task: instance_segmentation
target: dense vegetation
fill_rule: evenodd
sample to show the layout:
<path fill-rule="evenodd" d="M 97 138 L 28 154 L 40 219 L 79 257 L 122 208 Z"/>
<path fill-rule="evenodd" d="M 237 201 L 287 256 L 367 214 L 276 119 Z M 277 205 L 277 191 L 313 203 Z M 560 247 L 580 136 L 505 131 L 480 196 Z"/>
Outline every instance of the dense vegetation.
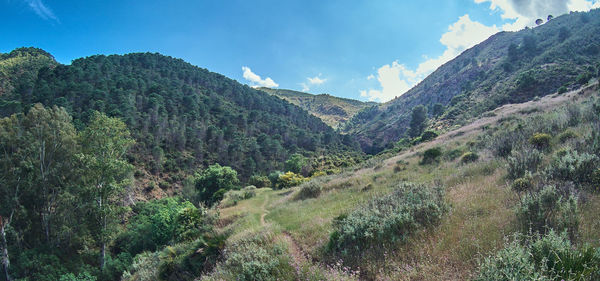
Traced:
<path fill-rule="evenodd" d="M 348 138 L 343 138 L 318 119 L 293 105 L 222 76 L 191 65 L 180 60 L 157 54 L 139 53 L 120 56 L 116 55 L 108 56 L 98 55 L 73 61 L 71 65 L 58 65 L 54 62 L 36 65 L 39 71 L 32 66 L 27 77 L 19 79 L 19 87 L 7 87 L 7 92 L 0 97 L 0 104 L 10 104 L 10 110 L 4 110 L 4 115 L 26 110 L 38 102 L 48 106 L 57 105 L 65 108 L 73 117 L 76 128 L 82 128 L 89 122 L 92 112 L 97 111 L 122 119 L 127 125 L 136 143 L 128 160 L 140 170 L 136 175 L 151 178 L 159 177 L 171 184 L 180 182 L 184 175 L 214 163 L 230 166 L 240 174 L 241 179 L 245 181 L 253 174 L 265 174 L 272 170 L 283 169 L 282 163 L 293 153 L 299 153 L 309 156 L 332 155 L 356 151 L 353 141 Z M 2 64 L 16 64 L 15 57 L 23 60 L 41 53 L 52 59 L 49 55 L 38 49 L 29 48 L 16 50 L 2 57 Z"/>
<path fill-rule="evenodd" d="M 495 61 L 489 71 L 517 72 L 532 66 L 543 74 L 531 71 L 495 81 L 467 76 L 476 85 L 469 93 L 437 103 L 406 108 L 406 136 L 390 149 L 363 162 L 349 135 L 342 136 L 295 106 L 186 63 L 153 53 L 79 59 L 69 66 L 57 64 L 49 54 L 31 47 L 0 55 L 0 74 L 10 78 L 0 82 L 0 172 L 0 280 L 127 281 L 172 280 L 598 280 L 600 276 L 600 219 L 600 90 L 589 66 L 598 58 L 577 53 L 581 46 L 570 46 L 575 58 L 536 68 L 545 56 L 565 49 L 563 44 L 584 44 L 578 25 L 596 29 L 598 11 L 559 17 L 538 28 L 517 33 L 502 33 L 465 53 L 491 54 L 495 40 L 511 38 L 522 43 L 507 46 L 507 56 Z M 502 103 L 530 100 L 485 113 L 484 118 L 449 132 L 434 125 L 477 115 Z M 158 188 L 172 193 L 160 199 L 139 198 L 137 187 L 144 186 L 146 192 L 157 188 L 149 178 L 159 179 Z M 545 80 L 557 78 L 548 69 L 560 69 L 573 66 L 572 75 L 564 71 L 558 94 L 537 98 L 558 86 Z M 494 81 L 493 98 L 504 92 L 506 100 L 482 99 L 480 86 Z M 364 109 L 355 116 L 364 120 L 381 117 L 381 109 L 392 104 Z M 485 67 L 487 61 L 478 57 L 464 68 Z M 183 187 L 174 191 L 170 186 L 180 181 Z M 586 83 L 585 89 L 566 93 Z M 461 114 L 451 116 L 462 105 Z"/>
<path fill-rule="evenodd" d="M 596 9 L 586 13 L 573 13 L 554 18 L 541 26 L 525 29 L 518 32 L 501 32 L 492 36 L 487 40 L 464 52 L 459 56 L 441 67 L 408 92 L 387 103 L 364 109 L 347 122 L 343 130 L 355 136 L 365 152 L 374 154 L 392 146 L 400 139 L 408 135 L 414 137 L 418 135 L 411 120 L 412 109 L 420 105 L 425 106 L 431 119 L 427 125 L 438 128 L 456 124 L 462 125 L 485 112 L 509 103 L 519 103 L 554 93 L 558 91 L 563 93 L 587 83 L 590 79 L 599 75 L 600 65 L 600 10 Z"/>

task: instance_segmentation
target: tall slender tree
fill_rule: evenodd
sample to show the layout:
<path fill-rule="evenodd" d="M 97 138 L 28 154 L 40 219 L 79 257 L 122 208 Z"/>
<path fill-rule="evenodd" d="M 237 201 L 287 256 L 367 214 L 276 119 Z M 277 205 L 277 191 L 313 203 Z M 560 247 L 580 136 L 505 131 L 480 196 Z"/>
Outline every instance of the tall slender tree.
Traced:
<path fill-rule="evenodd" d="M 79 156 L 83 168 L 82 179 L 85 192 L 85 201 L 90 219 L 91 229 L 95 230 L 96 238 L 100 248 L 100 268 L 104 269 L 106 258 L 106 247 L 119 221 L 119 216 L 123 214 L 123 194 L 128 183 L 133 166 L 124 159 L 125 154 L 134 142 L 125 124 L 117 118 L 112 118 L 95 111 L 88 126 L 80 135 L 83 153 Z"/>

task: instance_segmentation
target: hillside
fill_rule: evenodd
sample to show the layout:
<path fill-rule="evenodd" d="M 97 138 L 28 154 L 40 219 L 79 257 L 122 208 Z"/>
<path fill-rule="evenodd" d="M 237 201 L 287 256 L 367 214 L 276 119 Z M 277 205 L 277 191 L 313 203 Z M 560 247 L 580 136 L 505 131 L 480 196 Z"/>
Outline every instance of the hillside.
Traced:
<path fill-rule="evenodd" d="M 313 158 L 344 153 L 348 155 L 361 155 L 349 138 L 344 139 L 319 119 L 308 114 L 299 107 L 265 93 L 240 84 L 226 77 L 189 64 L 181 60 L 158 54 L 144 53 L 105 56 L 99 55 L 74 60 L 71 65 L 58 65 L 50 55 L 38 49 L 18 49 L 1 57 L 0 66 L 9 65 L 12 72 L 5 71 L 1 72 L 11 77 L 2 97 L 2 103 L 12 110 L 4 110 L 2 116 L 21 111 L 25 112 L 35 103 L 51 106 L 55 105 L 66 108 L 73 118 L 77 128 L 82 128 L 95 110 L 123 119 L 137 142 L 128 158 L 136 167 L 137 187 L 160 195 L 165 187 L 170 192 L 169 186 L 178 186 L 184 177 L 215 162 L 236 169 L 244 182 L 253 174 L 266 174 L 272 171 L 283 169 L 283 164 L 291 154 L 298 153 Z M 10 81 L 18 80 L 20 84 L 16 88 Z M 32 60 L 40 55 L 47 60 Z M 28 78 L 20 78 L 20 73 L 26 73 Z M 153 190 L 159 183 L 162 188 Z"/>
<path fill-rule="evenodd" d="M 40 68 L 45 67 L 54 67 L 58 64 L 52 55 L 40 49 L 34 48 L 21 48 L 13 50 L 9 53 L 5 54 L 0 53 L 0 110 L 1 116 L 7 116 L 21 110 L 20 104 L 14 104 L 13 101 L 18 97 L 10 96 L 19 91 L 26 92 L 25 88 L 34 83 L 37 78 L 37 73 Z"/>
<path fill-rule="evenodd" d="M 236 241 L 246 241 L 252 237 L 249 233 L 268 233 L 276 237 L 274 241 L 281 241 L 289 251 L 291 265 L 298 268 L 298 279 L 325 280 L 332 278 L 339 280 L 506 280 L 486 278 L 483 258 L 489 257 L 492 262 L 495 254 L 514 247 L 506 239 L 514 239 L 516 233 L 526 233 L 531 226 L 522 212 L 521 205 L 533 208 L 538 205 L 527 205 L 531 197 L 540 195 L 545 184 L 555 185 L 561 195 L 575 192 L 576 210 L 575 236 L 569 243 L 585 248 L 586 243 L 600 248 L 598 232 L 594 230 L 600 225 L 595 215 L 600 209 L 600 197 L 596 189 L 581 178 L 568 175 L 547 179 L 542 175 L 560 171 L 560 155 L 577 147 L 578 151 L 595 159 L 594 169 L 600 168 L 593 139 L 598 141 L 598 135 L 589 130 L 598 126 L 598 84 L 594 83 L 584 89 L 563 94 L 552 94 L 535 101 L 506 105 L 487 113 L 487 117 L 441 135 L 434 141 L 404 148 L 398 153 L 379 156 L 336 175 L 322 177 L 288 191 L 265 189 L 258 190 L 255 197 L 221 209 L 222 232 L 233 232 L 227 247 L 235 249 Z M 372 203 L 399 189 L 405 182 L 444 186 L 444 198 L 452 208 L 440 221 L 413 233 L 410 237 L 377 235 L 377 230 L 399 233 L 411 226 L 402 224 L 402 219 L 389 214 L 391 222 L 397 218 L 398 228 L 387 225 L 386 214 L 390 209 L 383 205 L 379 214 L 350 219 L 350 214 L 368 212 L 366 208 L 378 207 Z M 363 223 L 368 226 L 366 238 L 376 241 L 371 247 L 363 247 L 358 242 L 346 248 L 361 247 L 359 256 L 332 252 L 331 241 L 337 236 L 336 231 L 346 230 L 360 237 Z M 504 252 L 504 256 L 498 256 L 498 272 L 505 269 L 505 276 L 513 276 L 515 280 L 539 280 L 532 277 L 543 270 L 528 272 L 511 267 L 519 256 L 512 252 Z M 530 153 L 544 160 L 521 168 L 532 173 L 530 190 L 520 191 L 513 182 L 516 165 Z M 539 152 L 529 144 L 529 138 L 537 132 L 551 132 L 553 136 L 545 149 Z M 240 269 L 226 259 L 206 280 L 217 280 Z M 563 280 L 596 280 L 600 270 L 596 267 L 581 279 L 561 274 Z M 440 149 L 441 153 L 436 160 L 427 164 L 423 160 L 429 149 Z M 506 142 L 513 147 L 508 157 L 498 154 Z M 302 194 L 314 184 L 321 190 L 308 196 Z M 537 215 L 533 210 L 530 220 L 543 224 L 545 220 L 536 221 Z M 466 161 L 468 153 L 475 153 L 477 157 Z M 428 210 L 435 214 L 433 205 L 427 205 Z M 262 250 L 275 245 L 262 245 Z M 547 219 L 546 224 L 558 218 Z"/>
<path fill-rule="evenodd" d="M 291 90 L 264 88 L 258 88 L 258 89 L 283 99 L 304 109 L 313 115 L 320 118 L 327 124 L 335 129 L 339 128 L 344 125 L 345 122 L 351 118 L 362 109 L 376 105 L 378 103 L 372 102 L 363 102 L 356 100 L 336 97 L 326 94 L 313 95 L 308 93 L 300 92 Z"/>
<path fill-rule="evenodd" d="M 600 61 L 600 10 L 596 9 L 586 13 L 572 13 L 555 18 L 540 26 L 516 32 L 501 32 L 492 36 L 439 68 L 416 86 L 400 97 L 374 108 L 365 109 L 348 122 L 344 130 L 357 138 L 365 152 L 376 153 L 390 146 L 401 138 L 406 136 L 412 108 L 418 105 L 424 105 L 428 110 L 428 116 L 432 119 L 433 106 L 438 103 L 444 106 L 444 113 L 429 124 L 436 129 L 444 128 L 456 124 L 464 124 L 469 120 L 480 117 L 482 113 L 508 103 L 522 102 L 553 93 L 563 86 L 566 90 L 579 87 L 592 77 L 597 75 Z"/>

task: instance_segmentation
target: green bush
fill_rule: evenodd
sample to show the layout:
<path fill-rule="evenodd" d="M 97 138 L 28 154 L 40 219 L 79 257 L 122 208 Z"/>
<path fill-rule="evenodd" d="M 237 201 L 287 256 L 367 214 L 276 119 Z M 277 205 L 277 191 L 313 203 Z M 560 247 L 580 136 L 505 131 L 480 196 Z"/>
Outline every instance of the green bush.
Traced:
<path fill-rule="evenodd" d="M 248 182 L 248 184 L 255 186 L 258 188 L 262 188 L 271 186 L 271 182 L 267 176 L 258 175 L 254 175 L 252 176 L 251 176 Z"/>
<path fill-rule="evenodd" d="M 439 157 L 442 155 L 442 151 L 440 147 L 436 147 L 425 150 L 423 154 L 423 157 L 420 163 L 423 164 L 430 164 L 435 163 L 439 161 Z"/>
<path fill-rule="evenodd" d="M 465 152 L 461 157 L 461 163 L 469 163 L 477 161 L 479 159 L 479 155 L 477 153 L 473 152 Z"/>
<path fill-rule="evenodd" d="M 196 280 L 195 276 L 199 276 L 202 272 L 206 272 L 214 266 L 224 247 L 226 238 L 220 235 L 206 236 L 198 239 L 192 242 L 182 243 L 166 247 L 160 252 L 159 257 L 160 262 L 158 266 L 158 272 L 159 280 L 178 281 L 182 280 L 189 281 Z"/>
<path fill-rule="evenodd" d="M 577 138 L 578 136 L 575 132 L 569 129 L 566 130 L 557 136 L 558 140 L 562 143 L 566 142 L 567 140 Z"/>
<path fill-rule="evenodd" d="M 435 139 L 438 135 L 436 132 L 427 130 L 425 131 L 424 131 L 420 137 L 420 141 L 422 142 L 426 142 Z"/>
<path fill-rule="evenodd" d="M 566 86 L 561 86 L 558 90 L 558 94 L 562 94 L 567 92 L 568 90 Z"/>
<path fill-rule="evenodd" d="M 173 197 L 163 199 L 137 203 L 133 208 L 133 214 L 129 221 L 126 230 L 119 234 L 114 243 L 114 251 L 118 253 L 123 252 L 127 252 L 134 256 L 139 253 L 146 251 L 155 251 L 168 244 L 176 242 L 193 240 L 206 233 L 212 231 L 212 226 L 216 220 L 214 216 L 210 214 L 206 208 L 202 207 L 197 208 L 188 201 L 179 201 Z"/>
<path fill-rule="evenodd" d="M 463 155 L 463 150 L 459 149 L 451 149 L 453 150 L 446 151 L 444 154 L 444 158 L 449 161 L 452 161 L 459 157 Z"/>
<path fill-rule="evenodd" d="M 528 172 L 535 174 L 543 158 L 542 153 L 534 149 L 528 149 L 527 148 L 517 151 L 513 151 L 507 160 L 508 164 L 507 175 L 509 179 L 514 180 L 522 177 Z"/>
<path fill-rule="evenodd" d="M 444 199 L 444 189 L 438 186 L 430 187 L 418 184 L 403 182 L 391 194 L 376 198 L 366 204 L 361 206 L 347 215 L 340 216 L 334 222 L 334 231 L 330 237 L 328 248 L 331 252 L 345 256 L 360 253 L 369 248 L 384 247 L 388 243 L 404 242 L 411 235 L 420 229 L 438 223 L 449 208 Z"/>
<path fill-rule="evenodd" d="M 230 167 L 226 166 L 222 166 L 218 164 L 210 165 L 210 166 L 198 174 L 195 181 L 195 186 L 198 192 L 198 202 L 204 202 L 209 205 L 220 201 L 228 190 L 238 189 L 240 183 L 237 176 L 238 175 L 236 171 Z"/>
<path fill-rule="evenodd" d="M 516 209 L 517 220 L 521 227 L 522 233 L 539 233 L 544 234 L 553 229 L 559 231 L 567 231 L 571 239 L 575 239 L 579 224 L 579 213 L 577 205 L 577 198 L 573 195 L 566 197 L 560 195 L 554 186 L 547 186 L 540 191 L 525 195 Z"/>
<path fill-rule="evenodd" d="M 552 163 L 546 170 L 545 172 L 548 177 L 555 180 L 570 181 L 580 184 L 593 184 L 594 180 L 593 178 L 594 172 L 600 165 L 600 159 L 596 155 L 585 153 L 580 153 L 572 149 L 568 149 L 556 154 Z"/>
<path fill-rule="evenodd" d="M 275 234 L 268 232 L 247 234 L 227 247 L 223 258 L 224 260 L 218 264 L 213 272 L 209 275 L 203 276 L 201 280 L 241 280 L 295 280 L 295 270 L 290 264 L 291 260 L 286 250 L 285 246 L 275 240 Z"/>
<path fill-rule="evenodd" d="M 564 234 L 560 235 L 552 231 L 543 237 L 530 236 L 523 240 L 517 239 L 507 243 L 504 248 L 494 255 L 486 258 L 480 264 L 476 281 L 525 280 L 596 280 L 600 277 L 600 250 L 587 246 L 576 248 L 569 241 Z"/>
<path fill-rule="evenodd" d="M 314 198 L 318 197 L 321 193 L 322 191 L 322 187 L 318 184 L 313 181 L 309 181 L 311 182 L 306 183 L 301 186 L 300 185 L 300 190 L 297 195 L 297 198 L 303 200 L 303 199 Z"/>
<path fill-rule="evenodd" d="M 280 176 L 284 173 L 280 171 L 274 171 L 270 173 L 269 172 L 268 178 L 271 183 L 271 187 L 274 188 L 276 188 L 278 184 Z"/>
<path fill-rule="evenodd" d="M 521 178 L 515 179 L 512 184 L 511 187 L 515 192 L 520 193 L 525 191 L 532 190 L 533 186 L 533 178 L 530 172 L 526 172 L 525 176 Z"/>
<path fill-rule="evenodd" d="M 529 143 L 539 150 L 545 150 L 549 148 L 550 146 L 551 137 L 549 134 L 541 133 L 536 133 L 529 139 Z"/>

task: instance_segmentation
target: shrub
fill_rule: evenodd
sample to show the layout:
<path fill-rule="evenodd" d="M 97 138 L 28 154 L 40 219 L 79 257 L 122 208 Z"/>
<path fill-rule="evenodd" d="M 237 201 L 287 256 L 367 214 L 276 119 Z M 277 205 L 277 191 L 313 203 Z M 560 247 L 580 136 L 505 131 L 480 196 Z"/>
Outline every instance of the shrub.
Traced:
<path fill-rule="evenodd" d="M 529 139 L 529 143 L 539 150 L 545 150 L 549 148 L 550 146 L 551 137 L 549 134 L 541 133 L 536 133 Z"/>
<path fill-rule="evenodd" d="M 266 232 L 255 233 L 247 234 L 227 247 L 224 256 L 224 261 L 219 263 L 211 275 L 203 276 L 202 280 L 294 280 L 295 269 L 290 264 L 290 258 L 284 246 L 276 241 L 274 233 Z"/>
<path fill-rule="evenodd" d="M 225 245 L 226 237 L 219 235 L 207 236 L 192 242 L 177 244 L 173 246 L 167 246 L 160 252 L 159 257 L 160 262 L 158 268 L 158 280 L 195 280 L 194 277 L 213 268 Z"/>
<path fill-rule="evenodd" d="M 133 208 L 134 215 L 130 218 L 126 230 L 119 234 L 114 243 L 114 251 L 118 253 L 123 252 L 127 252 L 134 256 L 139 253 L 146 251 L 155 251 L 165 245 L 182 241 L 189 241 L 197 238 L 204 234 L 212 231 L 212 226 L 216 220 L 216 217 L 209 213 L 205 207 L 201 206 L 197 208 L 191 203 L 187 201 L 181 202 L 172 197 L 163 199 L 137 203 Z"/>
<path fill-rule="evenodd" d="M 439 158 L 442 154 L 442 152 L 441 148 L 437 147 L 432 148 L 428 149 L 424 152 L 423 157 L 421 163 L 422 164 L 429 164 L 433 163 L 438 162 Z"/>
<path fill-rule="evenodd" d="M 285 174 L 281 174 L 278 181 L 277 186 L 278 189 L 288 188 L 299 185 L 308 180 L 308 179 L 304 177 L 301 175 L 291 172 L 286 172 Z"/>
<path fill-rule="evenodd" d="M 248 186 L 247 186 L 241 190 L 231 190 L 226 193 L 225 194 L 223 199 L 220 203 L 219 206 L 223 208 L 229 207 L 235 205 L 240 201 L 254 197 L 256 194 L 256 187 L 252 185 Z"/>
<path fill-rule="evenodd" d="M 557 136 L 558 140 L 562 143 L 563 143 L 570 139 L 577 138 L 578 136 L 575 132 L 569 129 L 567 130 L 566 130 Z"/>
<path fill-rule="evenodd" d="M 452 161 L 459 157 L 463 155 L 463 151 L 460 149 L 451 149 L 453 150 L 446 151 L 444 157 L 446 159 L 449 161 Z"/>
<path fill-rule="evenodd" d="M 525 176 L 521 178 L 515 179 L 511 186 L 511 187 L 515 192 L 520 193 L 524 191 L 531 190 L 533 187 L 533 178 L 531 174 L 532 173 L 526 172 Z"/>
<path fill-rule="evenodd" d="M 444 200 L 444 189 L 438 186 L 430 187 L 413 183 L 403 182 L 391 194 L 376 198 L 346 215 L 339 216 L 334 222 L 334 232 L 331 234 L 328 249 L 333 252 L 344 256 L 359 253 L 367 248 L 380 247 L 386 248 L 383 244 L 399 242 L 403 242 L 418 229 L 432 225 L 437 224 L 448 210 L 448 206 Z"/>
<path fill-rule="evenodd" d="M 300 188 L 300 190 L 298 194 L 297 193 L 297 198 L 302 200 L 304 199 L 311 198 L 315 198 L 319 196 L 320 195 L 322 191 L 322 187 L 318 184 L 313 181 L 303 184 Z"/>
<path fill-rule="evenodd" d="M 508 164 L 508 178 L 512 180 L 519 178 L 524 176 L 527 171 L 533 174 L 537 171 L 538 167 L 541 162 L 543 157 L 542 153 L 538 151 L 533 149 L 528 149 L 526 148 L 519 151 L 513 151 L 507 160 Z"/>
<path fill-rule="evenodd" d="M 568 90 L 566 86 L 561 86 L 558 90 L 558 94 L 562 94 L 567 92 Z"/>
<path fill-rule="evenodd" d="M 270 173 L 269 172 L 268 178 L 271 183 L 271 187 L 276 188 L 278 184 L 279 180 L 279 177 L 284 173 L 280 171 L 274 171 Z"/>
<path fill-rule="evenodd" d="M 258 175 L 254 175 L 252 176 L 251 176 L 248 182 L 248 184 L 255 186 L 258 188 L 262 188 L 271 186 L 271 182 L 267 176 Z"/>
<path fill-rule="evenodd" d="M 461 157 L 461 163 L 469 163 L 477 161 L 479 159 L 479 155 L 477 153 L 473 152 L 465 152 Z"/>
<path fill-rule="evenodd" d="M 230 167 L 226 166 L 222 166 L 218 164 L 208 166 L 208 168 L 200 172 L 196 179 L 195 186 L 198 191 L 199 201 L 204 202 L 208 204 L 212 204 L 220 201 L 228 190 L 237 189 L 239 188 L 239 181 L 237 176 L 237 172 Z"/>
<path fill-rule="evenodd" d="M 535 236 L 526 237 L 523 242 L 516 239 L 507 243 L 505 247 L 493 256 L 486 258 L 480 263 L 478 275 L 475 280 L 489 280 L 493 281 L 498 280 L 598 280 L 600 269 L 600 249 L 593 249 L 587 245 L 576 249 L 564 235 L 560 235 L 552 231 L 546 235 L 539 238 Z"/>
<path fill-rule="evenodd" d="M 570 181 L 581 184 L 592 184 L 594 171 L 599 168 L 600 160 L 596 155 L 585 153 L 579 153 L 574 150 L 569 149 L 555 155 L 553 163 L 545 170 L 548 177 L 555 180 Z"/>
<path fill-rule="evenodd" d="M 427 130 L 423 132 L 420 138 L 421 142 L 426 142 L 434 139 L 439 135 L 436 132 Z"/>
<path fill-rule="evenodd" d="M 521 226 L 522 232 L 526 232 L 546 234 L 551 228 L 558 231 L 567 231 L 572 240 L 575 238 L 579 224 L 578 215 L 577 200 L 575 196 L 571 195 L 564 197 L 559 194 L 555 187 L 551 186 L 547 186 L 539 192 L 525 195 L 516 209 L 516 214 L 518 222 Z"/>

